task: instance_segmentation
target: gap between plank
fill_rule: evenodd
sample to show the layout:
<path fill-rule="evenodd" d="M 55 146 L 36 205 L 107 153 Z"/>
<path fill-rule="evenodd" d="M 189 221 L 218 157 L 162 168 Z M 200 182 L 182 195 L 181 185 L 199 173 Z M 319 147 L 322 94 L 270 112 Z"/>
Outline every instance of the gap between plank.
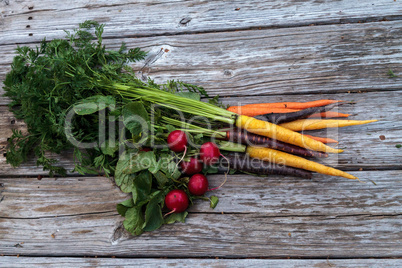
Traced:
<path fill-rule="evenodd" d="M 128 256 L 102 255 L 62 255 L 58 254 L 50 255 L 22 254 L 14 255 L 6 254 L 2 254 L 0 257 L 17 257 L 24 258 L 22 257 L 37 258 L 50 258 L 54 257 L 63 258 L 72 258 L 77 259 L 81 258 L 92 259 L 153 259 L 161 259 L 159 260 L 168 259 L 178 259 L 182 260 L 191 259 L 202 259 L 217 260 L 221 259 L 226 260 L 256 259 L 277 260 L 296 260 L 300 259 L 309 260 L 309 259 L 316 260 L 348 260 L 359 259 L 363 260 L 378 259 L 402 259 L 402 255 L 398 255 L 391 257 L 369 257 L 357 256 L 349 257 L 327 256 L 325 257 L 321 256 L 317 256 L 283 257 L 271 256 L 243 257 L 223 256 L 217 257 L 209 255 L 205 256 L 193 256 L 189 257 L 177 256 L 164 256 L 159 258 L 157 257 L 150 257 L 146 255 L 139 255 L 134 257 Z M 328 267 L 332 267 L 329 264 Z"/>
<path fill-rule="evenodd" d="M 228 212 L 224 213 L 215 211 L 207 212 L 191 212 L 190 210 L 189 215 L 200 215 L 253 215 L 257 218 L 294 218 L 317 217 L 326 217 L 329 219 L 334 219 L 352 217 L 359 217 L 363 216 L 372 218 L 381 217 L 387 217 L 389 218 L 402 216 L 402 213 L 388 214 L 377 214 L 363 213 L 339 215 L 332 215 L 334 216 L 323 214 L 299 215 L 294 214 L 284 215 L 264 215 L 263 213 L 253 212 Z M 102 211 L 104 212 L 81 213 L 77 214 L 65 215 L 45 216 L 37 217 L 0 217 L 0 219 L 25 220 L 39 219 L 60 218 L 83 216 L 98 215 L 111 213 L 111 216 L 118 216 L 119 214 L 115 211 Z"/>

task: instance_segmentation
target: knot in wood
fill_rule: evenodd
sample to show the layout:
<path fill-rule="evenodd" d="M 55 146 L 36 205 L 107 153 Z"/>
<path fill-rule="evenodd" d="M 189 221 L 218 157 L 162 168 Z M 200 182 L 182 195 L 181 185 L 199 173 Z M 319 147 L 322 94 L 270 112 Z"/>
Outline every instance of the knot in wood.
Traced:
<path fill-rule="evenodd" d="M 192 19 L 190 17 L 186 17 L 186 18 L 181 19 L 180 24 L 183 25 L 187 25 Z"/>
<path fill-rule="evenodd" d="M 224 76 L 232 76 L 233 75 L 232 71 L 228 70 L 224 70 Z"/>

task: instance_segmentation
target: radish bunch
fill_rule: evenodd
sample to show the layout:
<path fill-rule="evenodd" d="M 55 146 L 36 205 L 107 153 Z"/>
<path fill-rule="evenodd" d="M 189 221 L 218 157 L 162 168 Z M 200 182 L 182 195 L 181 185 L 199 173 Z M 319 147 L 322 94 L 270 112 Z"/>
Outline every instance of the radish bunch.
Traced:
<path fill-rule="evenodd" d="M 212 142 L 206 142 L 200 146 L 199 156 L 190 157 L 188 161 L 180 161 L 180 166 L 183 174 L 191 176 L 186 186 L 188 190 L 189 194 L 196 196 L 203 196 L 208 190 L 209 185 L 207 177 L 201 173 L 204 166 L 209 166 L 217 163 L 221 154 L 217 145 Z M 171 211 L 168 213 L 176 213 L 185 211 L 189 205 L 189 197 L 185 190 L 178 189 L 173 189 L 165 196 L 165 205 Z M 188 139 L 186 133 L 180 130 L 175 130 L 170 132 L 167 138 L 167 142 L 169 149 L 176 153 L 183 153 L 183 159 L 188 149 Z"/>

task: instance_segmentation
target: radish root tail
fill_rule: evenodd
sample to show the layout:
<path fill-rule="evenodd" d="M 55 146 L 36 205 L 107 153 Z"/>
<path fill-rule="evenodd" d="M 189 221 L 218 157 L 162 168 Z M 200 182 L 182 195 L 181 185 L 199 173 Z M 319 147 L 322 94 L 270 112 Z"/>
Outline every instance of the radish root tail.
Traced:
<path fill-rule="evenodd" d="M 175 212 L 176 211 L 174 208 L 173 210 L 167 213 L 163 216 L 164 218 L 169 215 Z"/>
<path fill-rule="evenodd" d="M 217 187 L 210 189 L 208 189 L 208 191 L 212 191 L 216 190 L 220 188 L 225 184 L 227 180 L 227 176 L 230 170 L 229 160 L 223 155 L 221 153 L 221 155 L 228 163 L 228 169 L 226 173 L 225 171 L 225 178 L 223 182 Z"/>
<path fill-rule="evenodd" d="M 185 149 L 183 155 L 180 159 L 176 164 L 176 168 L 175 169 L 172 173 L 171 175 L 173 175 L 176 169 L 178 169 L 178 166 L 183 160 L 186 155 L 187 150 L 187 146 L 185 146 Z"/>

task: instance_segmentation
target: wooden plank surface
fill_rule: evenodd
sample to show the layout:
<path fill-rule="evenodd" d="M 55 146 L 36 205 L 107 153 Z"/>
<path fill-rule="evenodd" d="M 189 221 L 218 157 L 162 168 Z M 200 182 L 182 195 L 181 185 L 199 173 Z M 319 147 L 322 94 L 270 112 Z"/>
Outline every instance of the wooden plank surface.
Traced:
<path fill-rule="evenodd" d="M 326 159 L 323 163 L 347 170 L 361 178 L 364 183 L 314 174 L 312 181 L 285 177 L 258 178 L 245 175 L 232 175 L 222 189 L 214 193 L 221 198 L 216 210 L 211 210 L 206 202 L 198 202 L 191 210 L 186 223 L 167 226 L 135 238 L 123 230 L 122 219 L 115 210 L 115 204 L 128 197 L 119 191 L 111 179 L 103 177 L 82 177 L 69 173 L 70 177 L 37 179 L 36 175 L 45 173 L 32 160 L 15 170 L 5 163 L 4 151 L 12 129 L 26 130 L 24 124 L 7 111 L 8 98 L 0 97 L 0 254 L 18 255 L 22 257 L 0 257 L 0 267 L 21 266 L 104 266 L 110 265 L 181 266 L 242 267 L 246 266 L 303 267 L 307 266 L 332 267 L 401 266 L 400 259 L 380 259 L 402 257 L 401 175 L 402 151 L 395 146 L 402 143 L 401 107 L 402 71 L 402 3 L 394 0 L 338 1 L 225 1 L 70 1 L 66 2 L 19 0 L 2 0 L 0 4 L 0 82 L 9 70 L 17 43 L 34 46 L 45 37 L 49 39 L 64 37 L 64 30 L 70 30 L 87 18 L 107 23 L 104 42 L 111 48 L 117 48 L 123 40 L 131 47 L 138 46 L 150 52 L 144 68 L 144 62 L 132 65 L 144 79 L 149 76 L 160 82 L 177 79 L 204 86 L 211 95 L 219 94 L 225 104 L 283 101 L 301 101 L 324 98 L 339 99 L 357 102 L 343 106 L 341 111 L 353 114 L 350 119 L 378 118 L 380 123 L 312 133 L 339 139 L 339 148 L 346 148 L 346 153 Z M 57 157 L 61 165 L 72 170 L 71 152 L 66 152 Z M 211 185 L 220 185 L 223 175 L 210 176 Z M 398 76 L 391 79 L 387 73 L 390 69 Z M 81 258 L 84 256 L 98 256 L 107 258 Z M 306 259 L 284 260 L 289 257 Z M 281 258 L 280 260 L 254 258 Z"/>
<path fill-rule="evenodd" d="M 385 171 L 353 172 L 354 176 L 364 174 L 375 181 L 377 185 L 341 179 L 337 180 L 322 176 L 312 181 L 303 181 L 284 177 L 260 178 L 245 176 L 232 176 L 222 189 L 214 193 L 222 199 L 215 210 L 210 209 L 206 202 L 198 202 L 191 210 L 185 224 L 165 225 L 159 230 L 136 237 L 131 236 L 121 228 L 122 218 L 115 211 L 113 205 L 126 197 L 115 189 L 109 179 L 103 177 L 44 179 L 2 178 L 0 212 L 0 252 L 7 255 L 58 256 L 92 256 L 149 257 L 167 256 L 174 257 L 243 257 L 301 257 L 329 256 L 338 258 L 361 257 L 397 257 L 402 255 L 401 189 L 400 171 Z M 223 176 L 211 176 L 211 186 L 223 181 Z M 22 209 L 28 201 L 30 209 Z"/>
<path fill-rule="evenodd" d="M 55 2 L 50 0 L 38 1 L 25 0 L 19 1 L 7 0 L 0 2 L 2 8 L 0 25 L 2 33 L 1 44 L 23 43 L 64 36 L 63 30 L 68 30 L 87 19 L 92 19 L 107 23 L 105 36 L 111 38 L 120 38 L 126 36 L 138 36 L 184 34 L 211 31 L 226 31 L 231 30 L 264 27 L 293 27 L 301 25 L 375 21 L 400 19 L 402 8 L 400 1 L 380 0 L 352 1 L 345 0 L 331 1 L 318 1 L 314 0 L 302 1 L 283 0 L 267 1 L 194 1 L 141 1 L 135 2 L 123 1 L 77 1 Z"/>
<path fill-rule="evenodd" d="M 222 189 L 208 195 L 217 194 L 220 198 L 218 207 L 214 210 L 210 209 L 208 202 L 198 202 L 191 208 L 190 212 L 207 213 L 263 213 L 268 216 L 274 216 L 345 215 L 367 214 L 380 215 L 393 215 L 401 213 L 402 185 L 399 181 L 402 176 L 402 170 L 389 170 L 385 171 L 368 171 L 352 172 L 358 176 L 371 179 L 376 185 L 369 181 L 359 182 L 341 178 L 334 178 L 318 174 L 311 180 L 304 180 L 299 178 L 278 176 L 258 177 L 242 174 L 230 176 Z M 128 195 L 120 192 L 111 179 L 104 177 L 86 177 L 44 178 L 40 179 L 32 178 L 1 178 L 0 209 L 0 217 L 9 218 L 36 218 L 114 212 L 116 204 L 128 198 Z M 209 175 L 210 186 L 219 186 L 224 179 L 224 175 Z M 30 210 L 24 210 L 23 205 L 30 202 Z"/>
<path fill-rule="evenodd" d="M 373 216 L 369 215 L 345 216 L 316 216 L 268 217 L 260 213 L 242 214 L 191 214 L 186 222 L 163 227 L 159 230 L 136 237 L 123 233 L 119 215 L 111 213 L 77 215 L 61 217 L 18 219 L 0 219 L 1 233 L 0 250 L 4 255 L 53 256 L 106 256 L 129 257 L 215 257 L 237 258 L 248 257 L 276 257 L 280 258 L 295 257 L 309 257 L 314 258 L 326 256 L 333 258 L 395 257 L 402 256 L 401 240 L 402 216 Z"/>
<path fill-rule="evenodd" d="M 171 79 L 177 79 L 204 86 L 211 95 L 229 96 L 302 94 L 315 93 L 329 93 L 390 90 L 400 90 L 402 86 L 402 39 L 402 21 L 343 25 L 330 25 L 277 29 L 271 29 L 197 34 L 184 36 L 164 36 L 137 38 L 118 38 L 106 40 L 107 47 L 117 49 L 123 40 L 130 47 L 138 46 L 149 52 L 150 65 L 139 75 L 153 77 L 158 83 Z M 4 78 L 12 60 L 15 45 L 0 46 L 0 63 L 0 78 Z M 132 66 L 139 71 L 144 65 L 143 61 Z M 391 68 L 398 77 L 390 79 L 388 73 Z M 169 51 L 158 54 L 162 48 Z"/>
<path fill-rule="evenodd" d="M 179 259 L 145 258 L 128 259 L 108 258 L 65 258 L 43 257 L 39 258 L 31 257 L 22 257 L 9 256 L 5 257 L 0 257 L 0 267 L 7 268 L 11 266 L 16 268 L 29 266 L 30 267 L 108 267 L 112 266 L 125 267 L 181 267 L 210 267 L 214 268 L 229 267 L 235 268 L 250 267 L 261 268 L 259 267 L 298 268 L 311 266 L 316 268 L 343 267 L 400 267 L 401 263 L 401 259 L 373 259 L 329 260 L 303 259 L 299 260 L 295 259 L 282 260 L 278 259 Z"/>

